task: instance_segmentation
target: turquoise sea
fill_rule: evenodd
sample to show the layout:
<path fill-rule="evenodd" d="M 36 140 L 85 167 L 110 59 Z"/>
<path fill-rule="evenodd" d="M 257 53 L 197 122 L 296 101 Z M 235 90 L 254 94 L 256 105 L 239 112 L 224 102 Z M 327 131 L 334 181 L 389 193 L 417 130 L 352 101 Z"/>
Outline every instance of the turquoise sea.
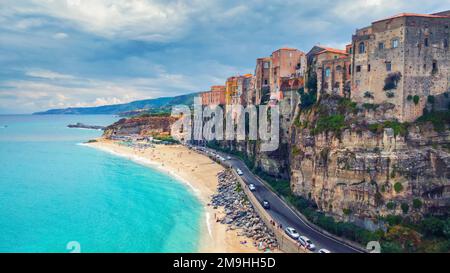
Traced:
<path fill-rule="evenodd" d="M 82 252 L 193 252 L 197 251 L 202 213 L 202 206 L 186 185 L 165 174 L 120 157 L 78 144 L 101 135 L 101 131 L 66 128 L 68 124 L 79 122 L 94 125 L 108 125 L 118 118 L 110 116 L 48 116 L 12 115 L 0 117 L 0 252 L 68 252 L 73 245 Z"/>

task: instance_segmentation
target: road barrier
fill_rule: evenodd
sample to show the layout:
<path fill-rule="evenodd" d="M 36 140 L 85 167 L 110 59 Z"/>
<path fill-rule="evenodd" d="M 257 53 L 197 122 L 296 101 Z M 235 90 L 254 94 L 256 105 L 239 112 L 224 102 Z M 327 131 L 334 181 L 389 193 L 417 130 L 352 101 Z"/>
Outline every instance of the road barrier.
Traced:
<path fill-rule="evenodd" d="M 299 244 L 299 242 L 293 239 L 286 234 L 284 230 L 285 226 L 280 228 L 278 224 L 263 207 L 243 180 L 231 166 L 225 162 L 213 156 L 200 152 L 226 168 L 230 169 L 240 184 L 242 189 L 248 198 L 257 213 L 261 218 L 269 229 L 274 233 L 278 243 L 280 250 L 287 253 L 311 253 L 311 252 Z"/>

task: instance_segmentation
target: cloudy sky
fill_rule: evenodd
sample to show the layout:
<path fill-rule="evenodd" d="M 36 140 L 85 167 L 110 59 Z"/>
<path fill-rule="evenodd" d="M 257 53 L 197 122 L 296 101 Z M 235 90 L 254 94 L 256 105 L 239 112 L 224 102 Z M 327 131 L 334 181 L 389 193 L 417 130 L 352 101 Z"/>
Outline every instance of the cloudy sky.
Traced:
<path fill-rule="evenodd" d="M 29 113 L 50 108 L 62 108 L 72 106 L 91 106 L 127 102 L 138 99 L 153 98 L 207 90 L 210 85 L 223 84 L 227 76 L 253 72 L 256 58 L 269 55 L 274 50 L 283 46 L 295 47 L 307 52 L 314 44 L 342 47 L 351 39 L 352 32 L 357 28 L 369 25 L 371 21 L 402 12 L 432 13 L 450 8 L 450 0 L 317 0 L 248 0 L 244 1 L 224 0 L 9 0 L 0 0 L 0 114 L 11 113 Z"/>

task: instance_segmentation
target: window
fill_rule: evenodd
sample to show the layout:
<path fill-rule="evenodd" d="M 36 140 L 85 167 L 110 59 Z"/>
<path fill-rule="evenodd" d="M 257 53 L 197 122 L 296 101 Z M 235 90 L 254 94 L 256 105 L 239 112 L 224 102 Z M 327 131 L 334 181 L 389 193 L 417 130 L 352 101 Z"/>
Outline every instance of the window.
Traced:
<path fill-rule="evenodd" d="M 428 47 L 429 45 L 429 39 L 427 38 L 425 38 L 424 43 L 425 47 Z"/>
<path fill-rule="evenodd" d="M 325 76 L 328 77 L 330 77 L 331 73 L 331 69 L 330 68 L 326 68 L 325 72 Z"/>
<path fill-rule="evenodd" d="M 342 69 L 343 68 L 339 65 L 336 67 L 336 71 L 340 72 Z"/>
<path fill-rule="evenodd" d="M 349 70 L 348 72 L 351 76 L 352 71 L 352 67 L 353 66 L 349 65 Z"/>
<path fill-rule="evenodd" d="M 268 80 L 266 78 L 264 81 L 264 85 L 267 85 L 268 84 Z"/>
<path fill-rule="evenodd" d="M 359 53 L 361 54 L 365 53 L 365 46 L 364 42 L 361 42 L 359 45 Z"/>
<path fill-rule="evenodd" d="M 269 68 L 269 63 L 267 62 L 264 63 L 264 68 L 267 69 Z"/>
<path fill-rule="evenodd" d="M 361 67 L 359 64 L 356 68 L 356 72 L 361 72 Z"/>
<path fill-rule="evenodd" d="M 383 50 L 385 47 L 384 43 L 382 42 L 381 41 L 378 45 L 378 49 L 381 50 Z"/>
<path fill-rule="evenodd" d="M 372 71 L 371 70 L 371 66 L 372 65 L 368 64 L 368 72 Z"/>
<path fill-rule="evenodd" d="M 448 40 L 446 39 L 444 39 L 443 44 L 444 48 L 448 48 L 449 44 L 448 46 Z"/>
<path fill-rule="evenodd" d="M 392 70 L 392 66 L 391 62 L 386 62 L 386 71 L 391 71 Z"/>
<path fill-rule="evenodd" d="M 433 60 L 432 71 L 433 75 L 434 74 L 438 72 L 438 65 L 436 60 Z"/>
<path fill-rule="evenodd" d="M 394 39 L 393 41 L 392 39 L 392 48 L 398 48 L 399 44 L 399 40 L 398 39 Z"/>

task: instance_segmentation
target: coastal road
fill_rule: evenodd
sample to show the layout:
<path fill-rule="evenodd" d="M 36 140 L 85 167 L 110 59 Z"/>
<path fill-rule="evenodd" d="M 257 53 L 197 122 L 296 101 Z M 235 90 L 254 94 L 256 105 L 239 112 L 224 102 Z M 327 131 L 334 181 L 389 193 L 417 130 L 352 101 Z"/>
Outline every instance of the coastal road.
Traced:
<path fill-rule="evenodd" d="M 270 203 L 270 209 L 267 211 L 278 224 L 282 224 L 283 229 L 288 226 L 296 229 L 300 234 L 309 238 L 316 246 L 316 251 L 322 248 L 327 249 L 334 253 L 361 253 L 361 250 L 325 234 L 317 230 L 306 222 L 279 197 L 271 190 L 255 175 L 249 170 L 243 161 L 235 157 L 209 148 L 202 147 L 204 150 L 218 154 L 225 158 L 229 155 L 231 159 L 226 161 L 227 165 L 235 169 L 237 168 L 241 169 L 243 173 L 242 178 L 247 185 L 254 184 L 256 189 L 253 193 L 261 203 L 264 199 Z"/>

